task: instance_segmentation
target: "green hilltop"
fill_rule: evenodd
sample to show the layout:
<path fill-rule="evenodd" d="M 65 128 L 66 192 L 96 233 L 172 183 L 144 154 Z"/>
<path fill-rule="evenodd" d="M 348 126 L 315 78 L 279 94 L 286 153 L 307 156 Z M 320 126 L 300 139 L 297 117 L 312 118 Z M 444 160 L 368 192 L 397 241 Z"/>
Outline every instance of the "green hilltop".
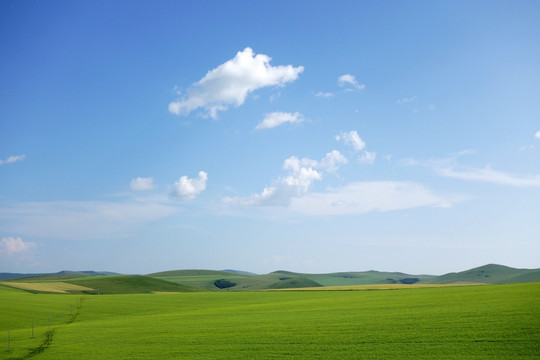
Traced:
<path fill-rule="evenodd" d="M 518 269 L 496 264 L 489 264 L 461 272 L 453 273 L 449 273 L 432 279 L 427 283 L 439 284 L 464 283 L 500 284 L 507 283 L 540 282 L 540 269 Z"/>

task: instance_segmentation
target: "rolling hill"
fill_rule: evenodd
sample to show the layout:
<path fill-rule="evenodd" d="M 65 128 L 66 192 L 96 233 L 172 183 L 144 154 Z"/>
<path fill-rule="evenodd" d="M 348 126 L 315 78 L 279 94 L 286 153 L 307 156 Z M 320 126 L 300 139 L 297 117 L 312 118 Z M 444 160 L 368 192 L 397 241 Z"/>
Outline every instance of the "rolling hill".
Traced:
<path fill-rule="evenodd" d="M 344 272 L 317 274 L 298 273 L 282 270 L 260 275 L 234 270 L 173 270 L 143 275 L 119 275 L 114 273 L 87 271 L 77 272 L 67 271 L 51 274 L 31 274 L 25 277 L 15 274 L 4 273 L 4 285 L 13 282 L 30 284 L 35 283 L 43 284 L 27 291 L 42 292 L 44 282 L 52 285 L 47 288 L 52 289 L 62 285 L 53 284 L 64 283 L 91 289 L 92 290 L 79 290 L 75 287 L 67 291 L 94 294 L 118 294 L 164 292 L 223 291 L 250 291 L 276 289 L 307 288 L 338 286 L 345 286 L 396 284 L 406 285 L 413 284 L 493 284 L 535 282 L 540 282 L 540 269 L 518 269 L 496 264 L 490 264 L 460 272 L 450 273 L 441 276 L 427 275 L 414 275 L 398 272 L 382 272 L 373 270 L 361 272 Z"/>
<path fill-rule="evenodd" d="M 534 282 L 540 282 L 540 269 L 518 269 L 496 264 L 489 264 L 461 272 L 451 273 L 436 277 L 425 282 L 430 283 L 439 284 L 462 283 L 472 283 L 495 284 L 511 283 Z"/>

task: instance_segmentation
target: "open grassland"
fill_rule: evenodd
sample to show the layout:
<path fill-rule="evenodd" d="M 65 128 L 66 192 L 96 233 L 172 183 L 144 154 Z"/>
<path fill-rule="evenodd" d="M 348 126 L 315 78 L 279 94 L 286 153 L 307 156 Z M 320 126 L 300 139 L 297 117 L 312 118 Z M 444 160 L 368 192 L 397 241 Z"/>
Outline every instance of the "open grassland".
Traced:
<path fill-rule="evenodd" d="M 41 350 L 31 357 L 37 359 L 170 359 L 177 358 L 200 359 L 537 359 L 540 352 L 540 283 L 422 288 L 406 288 L 397 290 L 347 291 L 210 292 L 166 294 L 86 295 L 81 303 L 81 295 L 34 294 L 0 286 L 0 347 L 0 359 L 22 359 L 42 344 Z M 30 339 L 29 321 L 34 318 L 46 318 L 47 313 L 65 311 L 78 302 L 82 305 L 74 321 L 55 322 L 52 335 L 43 324 L 36 331 L 36 339 Z M 11 332 L 12 350 L 7 352 L 7 331 Z"/>
<path fill-rule="evenodd" d="M 38 292 L 64 293 L 73 292 L 91 291 L 94 289 L 78 285 L 62 282 L 4 282 L 0 282 L 0 285 L 4 285 L 26 290 Z"/>

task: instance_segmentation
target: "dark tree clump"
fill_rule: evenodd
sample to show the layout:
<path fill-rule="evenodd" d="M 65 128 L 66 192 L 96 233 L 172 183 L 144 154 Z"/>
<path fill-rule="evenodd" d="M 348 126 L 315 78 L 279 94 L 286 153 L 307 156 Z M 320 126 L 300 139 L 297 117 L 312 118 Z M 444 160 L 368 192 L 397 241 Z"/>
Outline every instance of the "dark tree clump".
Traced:
<path fill-rule="evenodd" d="M 399 282 L 403 284 L 413 284 L 419 281 L 419 278 L 404 278 L 399 280 Z"/>
<path fill-rule="evenodd" d="M 220 289 L 223 289 L 233 287 L 237 285 L 237 284 L 228 280 L 224 279 L 221 279 L 214 281 L 214 285 Z"/>

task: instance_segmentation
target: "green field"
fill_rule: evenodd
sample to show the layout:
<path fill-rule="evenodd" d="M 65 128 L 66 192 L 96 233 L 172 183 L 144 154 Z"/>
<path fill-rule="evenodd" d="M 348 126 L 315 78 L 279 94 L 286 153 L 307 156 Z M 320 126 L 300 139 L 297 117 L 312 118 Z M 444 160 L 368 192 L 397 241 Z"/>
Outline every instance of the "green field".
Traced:
<path fill-rule="evenodd" d="M 75 295 L 34 294 L 0 285 L 0 359 L 175 359 L 388 359 L 538 359 L 540 352 L 540 283 L 517 284 L 360 291 L 284 291 L 234 292 L 201 292 L 166 294 Z M 31 338 L 31 321 L 35 322 L 35 339 Z M 8 351 L 8 329 L 11 336 L 11 351 Z M 47 328 L 49 315 L 52 323 L 50 333 Z"/>

